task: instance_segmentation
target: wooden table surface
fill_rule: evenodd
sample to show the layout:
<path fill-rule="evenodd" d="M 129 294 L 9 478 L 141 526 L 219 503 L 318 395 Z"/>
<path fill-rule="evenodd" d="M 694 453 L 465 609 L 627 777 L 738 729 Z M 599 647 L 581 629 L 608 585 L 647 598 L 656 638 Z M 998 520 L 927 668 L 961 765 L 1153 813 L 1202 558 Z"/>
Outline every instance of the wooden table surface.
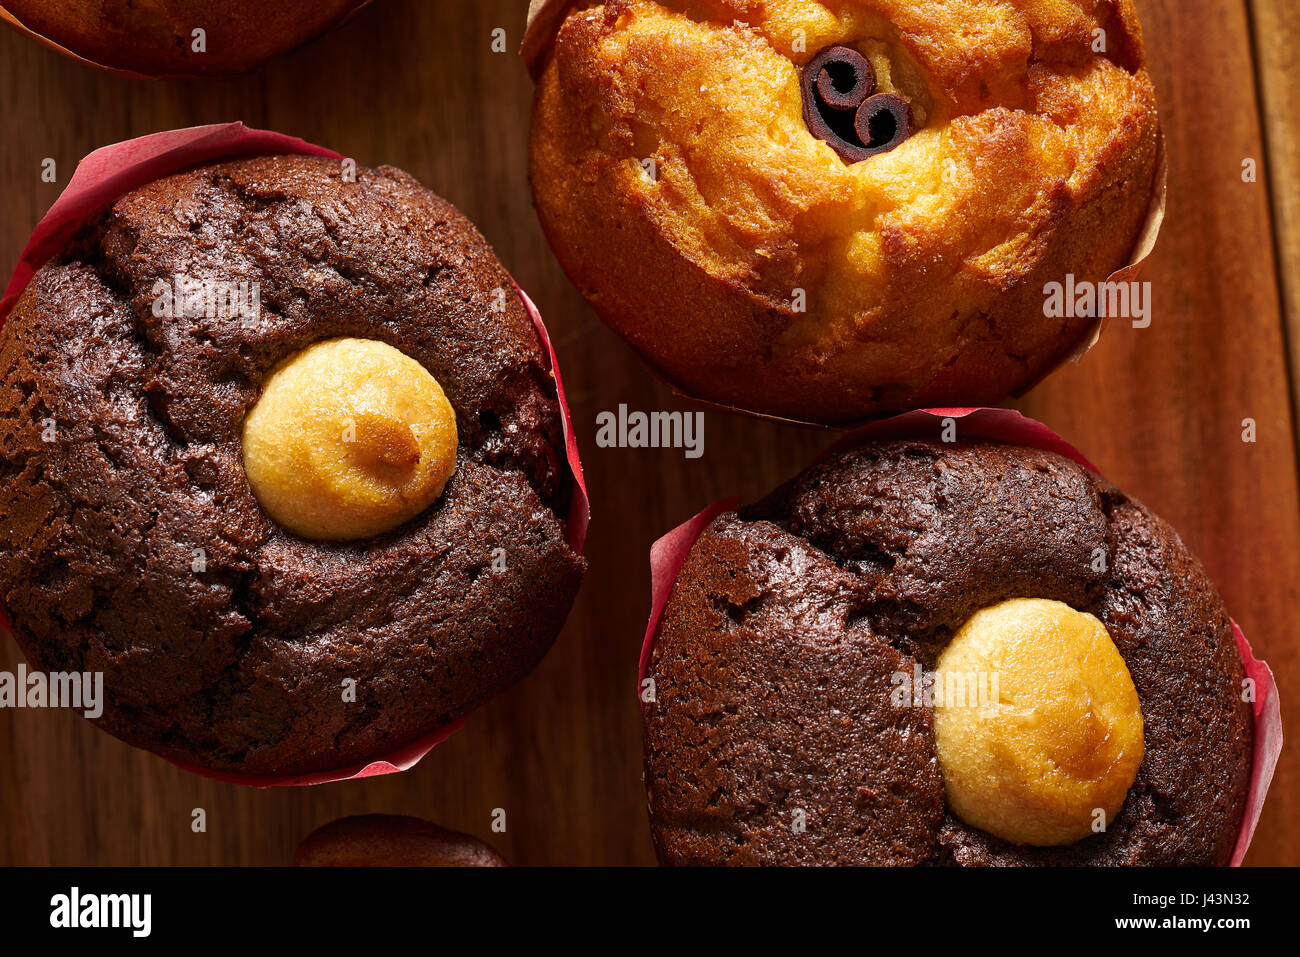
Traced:
<path fill-rule="evenodd" d="M 568 386 L 592 499 L 589 573 L 564 632 L 535 674 L 473 715 L 465 728 L 408 773 L 318 787 L 261 791 L 205 781 L 115 740 L 68 711 L 0 711 L 0 864 L 285 864 L 308 831 L 340 815 L 365 812 L 410 813 L 486 837 L 516 864 L 653 864 L 641 778 L 635 671 L 648 605 L 647 550 L 653 539 L 719 496 L 755 497 L 799 470 L 829 439 L 826 434 L 707 411 L 704 457 L 687 461 L 680 451 L 598 449 L 593 422 L 601 409 L 691 409 L 654 380 L 571 288 L 544 241 L 531 205 L 525 160 L 531 83 L 514 51 L 522 34 L 525 0 L 378 0 L 343 28 L 247 77 L 190 84 L 126 80 L 80 66 L 9 30 L 1 30 L 0 262 L 7 276 L 31 229 L 65 184 L 79 158 L 97 146 L 162 129 L 238 119 L 327 145 L 367 165 L 396 164 L 454 202 L 476 222 L 547 318 Z M 1290 736 L 1299 740 L 1300 688 L 1300 500 L 1297 477 L 1297 367 L 1300 362 L 1300 96 L 1300 6 L 1293 0 L 1137 0 L 1169 145 L 1169 216 L 1144 278 L 1153 282 L 1154 320 L 1146 330 L 1115 322 L 1094 351 L 1014 404 L 1081 447 L 1110 479 L 1169 519 L 1205 564 L 1247 636 L 1277 674 Z M 1285 751 L 1248 861 L 1257 864 L 1300 863 L 1300 760 Z M 0 669 L 13 671 L 21 658 L 11 639 L 0 642 Z M 510 52 L 491 51 L 495 28 L 506 29 Z M 57 184 L 40 180 L 45 158 L 57 162 Z M 491 815 L 505 808 L 507 831 L 491 833 Z M 207 832 L 190 828 L 195 808 L 206 809 Z M 1258 181 L 1242 182 L 1245 160 L 1257 161 Z M 1245 419 L 1256 421 L 1257 442 L 1241 440 Z"/>

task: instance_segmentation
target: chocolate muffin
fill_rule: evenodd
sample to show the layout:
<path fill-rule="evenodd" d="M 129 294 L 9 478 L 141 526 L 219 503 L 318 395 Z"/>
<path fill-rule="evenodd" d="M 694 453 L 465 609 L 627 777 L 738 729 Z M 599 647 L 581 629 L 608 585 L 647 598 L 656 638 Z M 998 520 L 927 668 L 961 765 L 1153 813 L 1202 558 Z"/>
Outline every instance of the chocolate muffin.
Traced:
<path fill-rule="evenodd" d="M 450 830 L 418 818 L 402 815 L 368 814 L 339 819 L 317 829 L 300 844 L 294 856 L 294 866 L 338 866 L 361 867 L 386 866 L 446 867 L 506 867 L 506 862 L 494 848 L 470 835 Z"/>
<path fill-rule="evenodd" d="M 672 864 L 1203 865 L 1227 863 L 1238 835 L 1250 775 L 1253 725 L 1230 620 L 1205 572 L 1169 525 L 1090 471 L 1052 452 L 988 442 L 890 440 L 829 455 L 760 503 L 716 517 L 688 554 L 662 615 L 648 668 L 655 700 L 643 704 L 646 779 L 655 846 L 661 861 Z M 981 675 L 992 694 L 963 697 Z"/>
<path fill-rule="evenodd" d="M 124 195 L 88 224 L 64 253 L 38 270 L 0 333 L 0 594 L 27 659 L 40 670 L 104 672 L 105 709 L 98 726 L 171 759 L 215 770 L 274 775 L 338 769 L 390 753 L 442 727 L 525 675 L 549 649 L 567 614 L 586 566 L 564 534 L 572 487 L 554 381 L 542 346 L 516 288 L 484 239 L 456 209 L 395 168 L 355 169 L 327 159 L 277 154 L 227 161 L 167 176 Z"/>
<path fill-rule="evenodd" d="M 776 0 L 754 5 L 722 0 L 578 0 L 558 18 L 549 43 L 535 42 L 531 177 L 540 221 L 563 268 L 601 317 L 672 383 L 697 398 L 775 416 L 835 424 L 920 407 L 989 404 L 1029 387 L 1090 341 L 1103 308 L 1061 311 L 1046 305 L 1045 285 L 1101 282 L 1131 259 L 1156 187 L 1159 117 L 1131 0 L 1065 0 L 1048 4 L 975 0 L 922 4 L 907 0 Z"/>
<path fill-rule="evenodd" d="M 189 76 L 231 74 L 247 71 L 322 34 L 370 0 L 282 0 L 270 4 L 256 0 L 156 0 L 144 4 L 134 0 L 3 0 L 3 7 L 28 30 L 95 64 L 149 76 Z"/>

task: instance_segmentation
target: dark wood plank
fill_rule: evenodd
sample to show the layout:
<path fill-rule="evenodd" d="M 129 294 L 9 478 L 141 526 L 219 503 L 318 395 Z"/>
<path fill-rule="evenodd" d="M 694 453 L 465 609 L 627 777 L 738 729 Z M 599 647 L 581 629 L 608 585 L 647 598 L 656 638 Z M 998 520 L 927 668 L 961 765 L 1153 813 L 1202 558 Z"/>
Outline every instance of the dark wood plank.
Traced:
<path fill-rule="evenodd" d="M 648 604 L 647 550 L 651 540 L 719 496 L 755 497 L 801 468 L 829 439 L 819 433 L 706 411 L 706 453 L 694 462 L 673 451 L 595 449 L 594 416 L 623 402 L 636 409 L 691 408 L 653 380 L 627 348 L 599 324 L 558 268 L 532 214 L 525 159 L 530 83 L 514 53 L 492 54 L 489 31 L 503 26 L 517 46 L 526 5 L 519 0 L 481 0 L 477 4 L 379 0 L 343 29 L 249 77 L 193 85 L 122 80 L 79 67 L 8 31 L 0 31 L 0 121 L 8 136 L 0 157 L 0 263 L 14 263 L 31 227 L 56 196 L 77 158 L 96 146 L 153 130 L 236 118 L 329 145 L 367 164 L 390 163 L 407 169 L 472 217 L 543 310 L 562 357 L 592 493 L 591 571 L 564 634 L 537 673 L 472 717 L 466 728 L 406 775 L 322 787 L 262 792 L 204 781 L 111 739 L 69 713 L 0 713 L 0 863 L 285 864 L 302 835 L 338 815 L 371 811 L 418 814 L 490 839 L 516 864 L 653 864 L 640 777 L 640 728 L 632 688 Z M 1149 330 L 1114 327 L 1081 365 L 1062 371 L 1019 404 L 1083 447 L 1113 479 L 1172 521 L 1204 559 L 1242 625 L 1293 695 L 1297 661 L 1289 614 L 1296 604 L 1300 507 L 1267 191 L 1240 184 L 1240 158 L 1262 154 L 1259 116 L 1244 91 L 1254 87 L 1248 25 L 1242 0 L 1144 0 L 1141 7 L 1171 147 L 1171 216 L 1149 271 L 1159 309 Z M 1263 864 L 1297 860 L 1296 765 L 1285 758 L 1252 859 Z M 39 182 L 40 161 L 50 155 L 60 163 L 59 185 Z M 1250 415 L 1260 423 L 1258 444 L 1240 443 L 1240 420 Z M 508 813 L 508 833 L 492 835 L 489 815 L 500 806 Z M 0 669 L 17 666 L 17 649 L 0 642 Z M 191 812 L 207 810 L 208 832 L 191 832 Z"/>
<path fill-rule="evenodd" d="M 1249 7 L 1253 29 L 1259 94 L 1265 134 L 1264 181 L 1269 185 L 1274 221 L 1274 239 L 1279 267 L 1279 280 L 1287 338 L 1290 373 L 1293 381 L 1300 366 L 1300 191 L 1295 187 L 1300 181 L 1300 75 L 1300 5 L 1290 0 L 1250 0 Z M 1292 388 L 1292 399 L 1296 415 L 1300 417 L 1300 389 Z"/>

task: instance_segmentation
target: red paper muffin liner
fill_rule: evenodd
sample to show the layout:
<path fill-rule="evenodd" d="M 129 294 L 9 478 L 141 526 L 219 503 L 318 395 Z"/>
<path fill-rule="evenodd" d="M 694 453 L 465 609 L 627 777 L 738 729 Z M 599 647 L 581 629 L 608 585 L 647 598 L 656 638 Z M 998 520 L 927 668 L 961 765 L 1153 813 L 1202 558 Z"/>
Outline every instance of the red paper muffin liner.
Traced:
<path fill-rule="evenodd" d="M 254 129 L 237 122 L 159 132 L 96 149 L 81 161 L 67 186 L 35 228 L 0 301 L 0 327 L 37 269 L 64 249 L 81 225 L 122 195 L 153 180 L 199 164 L 243 156 L 274 154 L 301 154 L 342 160 L 339 153 L 280 133 Z M 176 761 L 170 763 L 207 778 L 256 787 L 300 786 L 371 777 L 410 769 L 431 750 L 461 727 L 467 716 L 461 718 L 385 756 L 336 770 L 296 775 L 255 775 L 217 771 Z M 571 547 L 581 553 L 589 520 L 589 503 L 574 430 L 554 349 L 540 314 L 528 296 L 515 285 L 549 359 L 562 418 L 567 463 L 573 480 L 565 537 Z M 12 631 L 6 610 L 0 606 L 0 630 Z"/>
<path fill-rule="evenodd" d="M 844 436 L 818 456 L 817 462 L 835 453 L 871 441 L 904 438 L 934 438 L 944 418 L 961 419 L 960 433 L 963 438 L 977 437 L 1055 452 L 1100 475 L 1100 471 L 1080 452 L 1043 424 L 1012 410 L 989 408 L 951 408 L 918 410 L 873 423 Z M 1255 682 L 1256 698 L 1253 704 L 1254 732 L 1251 778 L 1243 819 L 1229 866 L 1240 866 L 1250 845 L 1280 754 L 1283 736 L 1277 687 L 1269 665 L 1255 657 L 1236 621 L 1231 623 L 1246 675 Z M 718 515 L 735 507 L 735 497 L 715 503 L 655 541 L 650 552 L 652 594 L 651 611 L 640 656 L 638 675 L 638 701 L 641 683 L 645 680 L 658 626 L 675 581 L 695 541 Z"/>

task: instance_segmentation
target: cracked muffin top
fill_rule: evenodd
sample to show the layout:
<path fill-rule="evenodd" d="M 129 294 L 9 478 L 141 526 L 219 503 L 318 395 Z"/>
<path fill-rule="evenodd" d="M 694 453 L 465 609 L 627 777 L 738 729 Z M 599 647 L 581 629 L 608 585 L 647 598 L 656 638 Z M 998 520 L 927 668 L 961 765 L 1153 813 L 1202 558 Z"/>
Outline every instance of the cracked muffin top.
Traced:
<path fill-rule="evenodd" d="M 663 611 L 647 671 L 656 700 L 643 704 L 646 783 L 656 850 L 662 862 L 678 864 L 1099 864 L 1203 865 L 1227 863 L 1240 828 L 1250 774 L 1253 727 L 1230 618 L 1199 563 L 1165 522 L 1091 472 L 1051 452 L 993 443 L 898 440 L 869 444 L 825 458 L 760 503 L 716 518 L 691 548 Z M 992 679 L 988 698 L 959 702 L 945 674 Z M 984 676 L 953 660 L 957 652 L 979 662 Z"/>
<path fill-rule="evenodd" d="M 324 159 L 278 154 L 223 162 L 168 176 L 128 193 L 85 226 L 69 250 L 37 271 L 0 332 L 0 470 L 0 596 L 28 661 L 42 670 L 104 672 L 106 708 L 97 724 L 125 740 L 187 764 L 253 774 L 284 774 L 336 769 L 389 753 L 452 721 L 528 672 L 555 640 L 585 568 L 563 531 L 571 491 L 555 385 L 541 344 L 518 293 L 482 236 L 456 209 L 397 168 L 355 169 Z M 277 389 L 294 401 L 269 411 L 259 434 L 263 487 L 254 490 L 246 469 L 245 430 L 276 380 L 304 356 L 337 343 L 350 344 L 342 366 L 316 362 Z M 296 535 L 258 503 L 304 475 L 334 485 L 289 489 L 289 514 L 352 517 L 361 491 L 381 500 L 346 532 Z M 397 364 L 395 376 L 355 374 L 358 357 Z M 433 503 L 411 511 L 408 484 Z M 433 453 L 436 482 L 418 474 Z"/>
<path fill-rule="evenodd" d="M 369 0 L 281 0 L 270 4 L 257 0 L 30 0 L 5 0 L 5 8 L 29 30 L 96 64 L 151 76 L 189 76 L 245 72 L 322 34 Z"/>
<path fill-rule="evenodd" d="M 1072 274 L 1080 281 L 1101 281 L 1127 262 L 1149 210 L 1157 156 L 1158 120 L 1136 17 L 1130 0 L 959 0 L 935 5 L 899 0 L 610 0 L 573 4 L 541 60 L 532 125 L 532 182 L 541 222 L 562 265 L 599 314 L 675 385 L 702 399 L 795 419 L 839 422 L 918 407 L 987 404 L 1033 384 L 1086 341 L 1095 320 L 1044 315 L 1044 286 Z M 865 76 L 854 102 L 888 103 L 912 125 L 860 160 L 819 126 L 813 114 L 828 110 L 807 69 L 826 52 L 836 61 L 826 79 L 844 96 L 849 57 Z M 852 140 L 853 114 L 838 110 L 826 122 Z"/>

